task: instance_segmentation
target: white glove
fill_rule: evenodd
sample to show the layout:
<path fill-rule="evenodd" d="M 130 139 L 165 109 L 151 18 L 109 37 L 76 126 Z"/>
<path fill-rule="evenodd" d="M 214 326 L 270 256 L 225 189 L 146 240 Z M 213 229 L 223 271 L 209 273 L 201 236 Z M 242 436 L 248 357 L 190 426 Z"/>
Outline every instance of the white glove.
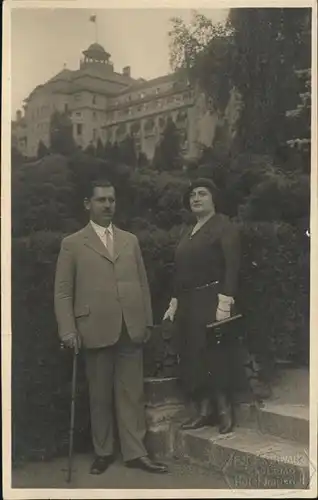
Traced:
<path fill-rule="evenodd" d="M 234 301 L 233 297 L 229 297 L 221 294 L 218 294 L 218 298 L 219 300 L 217 309 L 216 314 L 216 321 L 221 321 L 230 318 L 231 314 L 231 307 L 234 303 Z"/>
<path fill-rule="evenodd" d="M 163 320 L 168 319 L 173 322 L 176 311 L 177 311 L 178 301 L 176 298 L 172 298 L 170 302 L 169 306 L 164 315 Z"/>

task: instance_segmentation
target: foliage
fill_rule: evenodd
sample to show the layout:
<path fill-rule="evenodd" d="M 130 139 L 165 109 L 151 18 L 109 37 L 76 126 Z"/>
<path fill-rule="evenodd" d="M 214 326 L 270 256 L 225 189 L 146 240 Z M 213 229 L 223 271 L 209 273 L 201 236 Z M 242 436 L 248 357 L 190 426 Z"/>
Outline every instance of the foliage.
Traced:
<path fill-rule="evenodd" d="M 96 149 L 93 143 L 91 143 L 93 142 L 89 143 L 87 147 L 85 148 L 84 153 L 91 156 L 95 156 L 96 154 Z"/>
<path fill-rule="evenodd" d="M 118 210 L 116 224 L 136 234 L 140 242 L 150 284 L 155 323 L 159 324 L 171 296 L 174 251 L 185 224 L 189 223 L 189 214 L 182 206 L 182 195 L 190 179 L 181 171 L 161 172 L 150 169 L 134 169 L 115 160 L 110 156 L 105 160 L 76 151 L 67 157 L 53 154 L 27 164 L 19 155 L 15 157 L 12 172 L 12 210 L 13 232 L 12 250 L 13 406 L 13 431 L 14 457 L 47 458 L 66 453 L 67 433 L 69 418 L 71 367 L 71 355 L 60 350 L 53 308 L 53 286 L 56 261 L 62 237 L 82 227 L 87 221 L 83 208 L 83 199 L 89 180 L 101 175 L 108 177 L 118 187 Z M 205 165 L 193 169 L 192 175 L 201 175 L 202 170 L 217 181 L 229 203 L 228 214 L 237 215 L 241 229 L 243 255 L 238 298 L 240 307 L 246 316 L 246 330 L 249 346 L 266 364 L 278 357 L 295 360 L 305 365 L 308 361 L 309 275 L 309 242 L 306 234 L 308 213 L 308 176 L 301 176 L 278 169 L 271 157 L 249 154 L 228 157 L 224 169 L 221 159 L 211 151 L 205 150 Z M 80 358 L 75 444 L 78 451 L 87 450 L 90 446 L 88 400 L 84 369 Z M 147 355 L 145 362 L 146 373 L 153 373 L 153 362 L 161 363 L 165 346 L 154 340 L 153 348 L 159 350 Z"/>
<path fill-rule="evenodd" d="M 71 356 L 60 351 L 53 311 L 53 285 L 56 260 L 61 239 L 65 235 L 59 232 L 41 231 L 31 236 L 13 240 L 13 395 L 14 441 L 17 456 L 27 454 L 34 458 L 40 451 L 45 458 L 66 452 L 67 429 L 69 422 L 69 406 L 71 371 Z M 277 358 L 289 359 L 304 363 L 308 360 L 309 274 L 309 239 L 286 223 L 241 223 L 243 255 L 239 293 L 239 306 L 246 318 L 246 330 L 249 347 L 265 365 Z M 166 231 L 144 222 L 144 227 L 135 219 L 131 224 L 140 241 L 151 287 L 156 323 L 159 323 L 170 299 L 174 248 L 180 236 L 181 225 Z M 90 443 L 87 389 L 85 382 L 84 368 L 80 366 L 77 404 L 76 437 L 76 449 L 87 449 Z M 154 367 L 148 363 L 154 359 L 160 364 L 163 355 L 162 351 L 155 351 L 145 361 L 146 369 L 152 373 Z M 164 347 L 156 342 L 159 349 Z"/>
<path fill-rule="evenodd" d="M 56 111 L 51 115 L 50 126 L 50 148 L 52 153 L 66 155 L 71 154 L 76 148 L 75 142 L 73 136 L 73 126 L 68 114 Z"/>
<path fill-rule="evenodd" d="M 285 114 L 295 101 L 297 97 L 297 83 L 293 68 L 299 64 L 303 64 L 303 58 L 307 59 L 310 54 L 310 45 L 303 46 L 300 51 L 302 43 L 301 28 L 304 17 L 308 15 L 308 9 L 231 9 L 229 21 L 234 29 L 234 44 L 236 52 L 232 68 L 233 82 L 243 98 L 244 105 L 238 127 L 240 147 L 257 151 L 265 150 L 275 152 L 280 143 L 285 142 L 286 118 Z"/>
<path fill-rule="evenodd" d="M 175 70 L 184 69 L 188 71 L 189 77 L 192 82 L 198 82 L 201 87 L 212 99 L 215 109 L 223 111 L 229 99 L 229 93 L 232 83 L 224 69 L 231 67 L 231 53 L 230 49 L 231 41 L 231 26 L 227 23 L 212 24 L 212 21 L 196 11 L 193 11 L 192 21 L 188 27 L 181 18 L 176 17 L 171 19 L 172 27 L 169 32 L 170 42 L 170 65 Z"/>
<path fill-rule="evenodd" d="M 42 140 L 40 140 L 38 145 L 37 154 L 37 158 L 40 159 L 49 154 L 49 148 L 44 144 Z"/>
<path fill-rule="evenodd" d="M 295 109 L 286 111 L 286 115 L 292 125 L 290 127 L 291 131 L 291 138 L 287 142 L 288 146 L 295 148 L 300 152 L 304 162 L 304 170 L 306 173 L 310 173 L 310 157 L 311 135 L 311 69 L 299 70 L 295 72 L 300 81 L 302 91 L 299 95 L 300 101 Z"/>
<path fill-rule="evenodd" d="M 35 231 L 50 229 L 51 230 L 62 230 L 67 228 L 70 220 L 74 218 L 74 213 L 72 210 L 72 203 L 73 191 L 71 182 L 70 173 L 67 167 L 67 161 L 65 157 L 61 155 L 50 155 L 34 162 L 21 165 L 12 177 L 12 190 L 13 194 L 12 201 L 13 236 L 22 236 L 27 235 Z"/>
<path fill-rule="evenodd" d="M 309 216 L 310 210 L 310 181 L 307 175 L 296 176 L 276 175 L 255 186 L 252 190 L 247 202 L 241 206 L 239 210 L 241 217 L 246 220 L 269 221 L 276 221 L 283 220 L 294 225 L 299 220 Z"/>
<path fill-rule="evenodd" d="M 121 162 L 134 168 L 137 166 L 137 159 L 138 161 L 135 142 L 133 135 L 128 135 L 121 143 L 119 149 L 119 157 L 121 161 Z"/>
<path fill-rule="evenodd" d="M 149 167 L 149 161 L 146 155 L 141 151 L 140 152 L 138 155 L 138 167 L 142 168 L 146 168 Z"/>
<path fill-rule="evenodd" d="M 304 363 L 308 363 L 309 344 L 309 241 L 304 232 L 285 223 L 255 222 L 243 222 L 241 227 L 243 255 L 242 260 L 240 286 L 238 297 L 240 309 L 245 313 L 248 342 L 252 351 L 257 353 L 262 360 L 287 359 Z"/>
<path fill-rule="evenodd" d="M 293 168 L 289 170 L 284 166 L 278 166 L 270 155 L 240 154 L 233 158 L 228 156 L 222 160 L 214 153 L 214 149 L 203 151 L 201 164 L 188 175 L 192 177 L 211 177 L 220 190 L 221 194 L 218 209 L 231 216 L 239 216 L 244 220 L 271 221 L 283 221 L 296 226 L 304 219 L 309 220 L 310 214 L 310 179 L 308 175 L 301 173 L 301 169 Z"/>
<path fill-rule="evenodd" d="M 215 109 L 222 114 L 229 100 L 229 92 L 232 88 L 236 89 L 241 97 L 243 104 L 236 129 L 237 133 L 232 148 L 237 151 L 250 151 L 275 155 L 281 151 L 282 145 L 292 138 L 288 135 L 289 127 L 286 112 L 295 108 L 299 99 L 299 93 L 304 93 L 304 99 L 308 102 L 308 91 L 301 91 L 295 71 L 310 67 L 310 9 L 300 8 L 242 8 L 230 10 L 227 22 L 223 25 L 214 26 L 208 19 L 196 14 L 188 27 L 181 19 L 172 19 L 173 27 L 170 32 L 171 42 L 171 62 L 174 68 L 187 68 L 191 79 L 205 91 Z M 299 126 L 303 134 L 308 128 L 309 118 L 307 109 L 307 116 L 304 112 L 305 124 Z"/>
<path fill-rule="evenodd" d="M 96 149 L 95 153 L 97 158 L 99 158 L 103 159 L 105 154 L 105 149 L 102 142 L 100 138 L 98 138 L 97 145 L 96 144 Z"/>
<path fill-rule="evenodd" d="M 153 161 L 153 167 L 157 170 L 161 171 L 168 170 L 172 170 L 180 168 L 181 163 L 180 139 L 178 130 L 175 124 L 171 118 L 169 118 L 166 125 L 159 143 L 156 147 L 154 156 Z"/>

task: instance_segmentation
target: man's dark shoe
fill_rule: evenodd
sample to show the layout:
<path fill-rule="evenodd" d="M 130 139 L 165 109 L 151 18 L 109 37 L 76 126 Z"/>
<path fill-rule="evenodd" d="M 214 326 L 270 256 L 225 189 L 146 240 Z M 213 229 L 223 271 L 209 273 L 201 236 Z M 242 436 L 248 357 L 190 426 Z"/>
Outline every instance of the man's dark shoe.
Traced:
<path fill-rule="evenodd" d="M 217 423 L 215 416 L 199 416 L 186 422 L 182 424 L 181 428 L 184 430 L 192 430 L 201 428 L 207 426 L 215 426 Z"/>
<path fill-rule="evenodd" d="M 97 456 L 94 461 L 92 465 L 90 470 L 90 474 L 97 475 L 101 474 L 106 471 L 106 470 L 111 464 L 114 460 L 114 457 L 111 455 L 107 456 Z"/>
<path fill-rule="evenodd" d="M 168 472 L 168 469 L 166 465 L 160 463 L 154 462 L 147 456 L 143 457 L 142 457 L 132 460 L 126 462 L 126 466 L 130 468 L 136 468 L 147 471 L 147 472 L 158 473 L 164 473 Z"/>

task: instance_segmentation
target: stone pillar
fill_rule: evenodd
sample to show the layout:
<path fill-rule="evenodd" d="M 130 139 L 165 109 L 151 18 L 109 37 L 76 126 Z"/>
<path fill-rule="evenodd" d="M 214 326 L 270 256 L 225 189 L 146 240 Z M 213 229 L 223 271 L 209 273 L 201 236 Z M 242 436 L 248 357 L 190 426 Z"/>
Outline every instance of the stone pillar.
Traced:
<path fill-rule="evenodd" d="M 146 415 L 147 427 L 146 446 L 151 456 L 160 458 L 171 458 L 174 456 L 176 431 L 182 422 L 192 413 L 191 409 L 185 400 L 181 390 L 179 386 L 178 379 L 173 377 L 169 378 L 145 378 Z"/>

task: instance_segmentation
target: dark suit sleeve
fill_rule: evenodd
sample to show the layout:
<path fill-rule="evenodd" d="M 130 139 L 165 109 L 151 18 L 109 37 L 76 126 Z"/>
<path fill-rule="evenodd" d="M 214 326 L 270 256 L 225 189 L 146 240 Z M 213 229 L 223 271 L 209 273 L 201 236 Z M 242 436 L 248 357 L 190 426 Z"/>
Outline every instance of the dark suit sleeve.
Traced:
<path fill-rule="evenodd" d="M 55 278 L 54 303 L 55 309 L 55 313 L 58 325 L 60 339 L 62 339 L 77 332 L 74 315 L 74 289 L 75 265 L 73 252 L 70 244 L 65 240 L 63 240 L 57 262 Z"/>
<path fill-rule="evenodd" d="M 224 225 L 221 236 L 221 245 L 223 250 L 225 262 L 225 272 L 224 281 L 221 288 L 221 293 L 227 296 L 233 297 L 236 295 L 238 284 L 238 279 L 240 266 L 241 252 L 241 248 L 239 228 L 234 224 L 228 220 Z"/>
<path fill-rule="evenodd" d="M 146 270 L 144 264 L 138 240 L 136 237 L 135 242 L 135 246 L 137 263 L 140 282 L 141 287 L 143 295 L 143 299 L 145 308 L 146 319 L 147 325 L 149 327 L 153 326 L 153 318 L 152 311 L 151 298 Z"/>

